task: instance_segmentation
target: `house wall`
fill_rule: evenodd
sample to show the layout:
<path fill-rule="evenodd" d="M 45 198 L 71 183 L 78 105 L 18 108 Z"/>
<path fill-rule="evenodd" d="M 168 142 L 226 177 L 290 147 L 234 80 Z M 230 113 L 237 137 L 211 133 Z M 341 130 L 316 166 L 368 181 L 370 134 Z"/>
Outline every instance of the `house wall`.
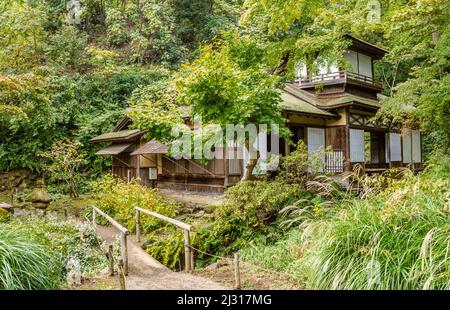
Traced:
<path fill-rule="evenodd" d="M 326 122 L 324 118 L 313 117 L 301 116 L 294 114 L 288 114 L 287 119 L 288 117 L 288 125 L 298 124 L 301 125 L 309 125 L 314 126 L 325 127 Z"/>
<path fill-rule="evenodd" d="M 348 121 L 348 116 L 347 109 L 345 108 L 340 108 L 335 111 L 340 115 L 340 118 L 338 119 L 327 119 L 326 122 L 326 126 L 342 126 L 347 125 Z"/>
<path fill-rule="evenodd" d="M 348 159 L 347 146 L 348 134 L 348 130 L 346 126 L 335 126 L 331 127 L 326 127 L 325 132 L 326 138 L 325 136 L 326 146 L 330 146 L 335 150 L 340 150 L 344 151 L 344 157 Z"/>

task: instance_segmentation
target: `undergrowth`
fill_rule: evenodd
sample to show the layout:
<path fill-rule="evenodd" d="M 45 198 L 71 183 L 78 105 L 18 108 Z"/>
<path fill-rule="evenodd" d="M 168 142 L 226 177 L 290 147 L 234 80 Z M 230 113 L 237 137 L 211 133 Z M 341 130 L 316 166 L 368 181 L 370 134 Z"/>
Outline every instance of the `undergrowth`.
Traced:
<path fill-rule="evenodd" d="M 177 204 L 169 199 L 163 197 L 159 194 L 157 189 L 152 189 L 138 184 L 135 179 L 128 183 L 123 180 L 118 178 L 114 178 L 109 175 L 106 175 L 98 180 L 91 183 L 93 194 L 93 198 L 97 207 L 112 217 L 121 224 L 128 228 L 131 232 L 135 232 L 135 207 L 141 207 L 169 217 L 175 217 L 177 209 Z M 141 215 L 141 226 L 142 232 L 150 232 L 166 225 L 164 221 L 147 215 Z M 98 223 L 105 224 L 108 222 L 103 218 L 98 216 Z M 92 211 L 89 207 L 87 215 L 89 217 Z"/>

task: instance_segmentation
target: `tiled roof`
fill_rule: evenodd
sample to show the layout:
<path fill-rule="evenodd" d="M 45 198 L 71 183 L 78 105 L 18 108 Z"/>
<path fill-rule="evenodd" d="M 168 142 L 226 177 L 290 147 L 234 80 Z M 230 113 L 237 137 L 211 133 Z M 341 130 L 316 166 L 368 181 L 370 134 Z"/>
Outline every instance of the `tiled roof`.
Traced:
<path fill-rule="evenodd" d="M 167 146 L 153 139 L 147 143 L 130 154 L 131 155 L 156 154 L 163 154 L 167 153 Z"/>
<path fill-rule="evenodd" d="M 323 117 L 332 118 L 336 117 L 336 115 L 327 111 L 321 109 L 312 104 L 309 103 L 285 90 L 283 90 L 281 94 L 281 98 L 282 100 L 281 105 L 284 111 L 288 111 L 297 112 L 311 115 L 315 115 Z"/>
<path fill-rule="evenodd" d="M 345 92 L 341 94 L 334 97 L 320 98 L 315 97 L 314 95 L 306 91 L 301 89 L 294 84 L 290 83 L 286 83 L 285 90 L 297 97 L 302 99 L 318 108 L 327 110 L 336 106 L 348 105 L 355 104 L 360 104 L 368 106 L 374 108 L 378 108 L 381 106 L 379 100 L 359 96 Z"/>
<path fill-rule="evenodd" d="M 96 155 L 117 155 L 125 151 L 130 148 L 133 144 L 134 143 L 124 143 L 120 144 L 113 144 L 97 152 L 96 151 Z"/>
<path fill-rule="evenodd" d="M 141 131 L 137 129 L 132 129 L 130 130 L 125 130 L 103 134 L 92 139 L 91 138 L 91 142 L 116 141 L 132 141 L 137 139 L 141 137 L 144 133 L 144 131 Z"/>

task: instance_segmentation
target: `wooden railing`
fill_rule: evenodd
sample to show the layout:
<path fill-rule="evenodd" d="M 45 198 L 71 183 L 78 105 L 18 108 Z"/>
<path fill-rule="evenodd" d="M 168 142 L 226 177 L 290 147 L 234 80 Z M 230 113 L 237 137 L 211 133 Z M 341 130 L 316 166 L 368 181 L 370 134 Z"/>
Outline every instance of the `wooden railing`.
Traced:
<path fill-rule="evenodd" d="M 372 85 L 378 87 L 383 87 L 379 81 L 375 80 L 371 77 L 356 73 L 352 72 L 342 71 L 337 72 L 333 72 L 324 74 L 314 75 L 307 77 L 298 80 L 300 86 L 304 85 L 305 86 L 313 85 L 322 83 L 322 84 L 338 82 L 344 82 L 350 80 L 357 81 L 363 83 Z"/>
<path fill-rule="evenodd" d="M 188 271 L 192 270 L 194 266 L 193 257 L 190 245 L 190 233 L 192 230 L 192 226 L 188 224 L 182 222 L 165 216 L 139 207 L 135 207 L 136 213 L 136 233 L 137 241 L 140 242 L 141 236 L 141 232 L 140 213 L 143 213 L 152 216 L 170 223 L 184 230 L 184 237 L 185 259 L 185 270 Z"/>
<path fill-rule="evenodd" d="M 124 267 L 124 271 L 125 275 L 128 275 L 128 261 L 127 240 L 127 236 L 129 233 L 128 229 L 124 227 L 121 225 L 108 215 L 96 207 L 92 206 L 92 223 L 96 228 L 96 217 L 97 213 L 104 217 L 110 224 L 120 231 L 121 253 L 121 257 L 123 261 Z"/>
<path fill-rule="evenodd" d="M 341 150 L 335 150 L 330 152 L 326 152 L 325 156 L 325 160 L 326 172 L 335 173 L 339 173 L 344 171 L 344 152 Z"/>

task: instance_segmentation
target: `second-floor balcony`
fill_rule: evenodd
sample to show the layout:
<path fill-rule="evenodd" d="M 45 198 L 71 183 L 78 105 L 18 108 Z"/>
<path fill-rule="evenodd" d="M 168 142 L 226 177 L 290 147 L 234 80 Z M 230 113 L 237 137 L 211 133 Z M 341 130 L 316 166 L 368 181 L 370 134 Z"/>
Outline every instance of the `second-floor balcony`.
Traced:
<path fill-rule="evenodd" d="M 356 73 L 352 72 L 344 71 L 338 71 L 329 73 L 313 75 L 308 77 L 303 77 L 297 80 L 299 84 L 300 88 L 310 88 L 320 86 L 333 85 L 340 84 L 344 84 L 344 83 L 357 85 L 374 89 L 381 90 L 382 86 L 381 82 L 376 80 L 371 77 Z"/>

